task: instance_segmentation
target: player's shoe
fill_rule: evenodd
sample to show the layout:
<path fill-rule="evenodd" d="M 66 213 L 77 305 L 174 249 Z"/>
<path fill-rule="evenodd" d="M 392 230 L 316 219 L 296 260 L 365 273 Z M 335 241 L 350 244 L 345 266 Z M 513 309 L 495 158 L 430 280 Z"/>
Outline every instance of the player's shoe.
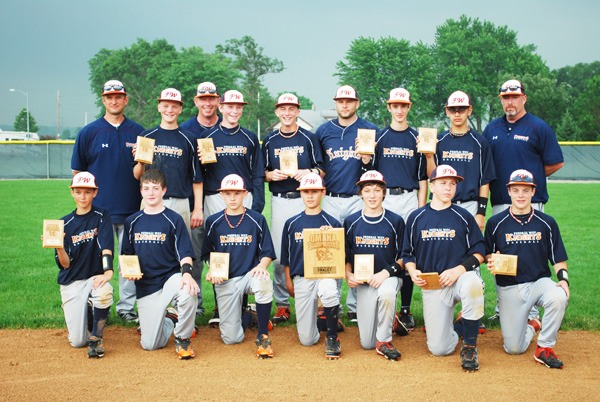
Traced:
<path fill-rule="evenodd" d="M 105 354 L 103 338 L 96 337 L 91 335 L 88 341 L 88 358 L 102 358 Z"/>
<path fill-rule="evenodd" d="M 121 319 L 129 323 L 134 323 L 139 324 L 139 319 L 138 315 L 134 312 L 124 312 L 126 313 L 119 312 L 118 315 Z"/>
<path fill-rule="evenodd" d="M 257 328 L 258 326 L 258 318 L 256 308 L 256 304 L 252 303 L 246 307 L 246 311 L 243 314 L 249 314 L 251 318 L 250 318 L 248 326 L 248 328 Z M 273 323 L 270 319 L 268 322 L 268 330 L 271 331 L 273 330 Z"/>
<path fill-rule="evenodd" d="M 546 366 L 546 367 L 550 368 L 563 369 L 563 362 L 559 359 L 555 353 L 552 348 L 548 347 L 545 348 L 537 346 L 534 356 L 535 361 Z"/>
<path fill-rule="evenodd" d="M 395 315 L 393 327 L 393 332 L 394 332 L 399 336 L 406 336 L 410 333 L 409 332 L 405 325 L 400 319 L 399 315 L 396 313 Z"/>
<path fill-rule="evenodd" d="M 89 333 L 92 333 L 93 329 L 93 305 L 91 300 L 87 300 L 87 328 Z"/>
<path fill-rule="evenodd" d="M 491 316 L 487 318 L 489 319 L 486 319 L 491 322 L 495 321 L 499 321 L 500 319 L 500 315 L 498 311 Z"/>
<path fill-rule="evenodd" d="M 376 351 L 377 354 L 383 356 L 389 360 L 396 361 L 401 358 L 401 353 L 393 346 L 391 342 L 377 342 Z"/>
<path fill-rule="evenodd" d="M 358 323 L 357 316 L 356 312 L 347 312 L 346 316 L 349 322 L 354 323 Z"/>
<path fill-rule="evenodd" d="M 476 346 L 463 344 L 460 353 L 461 360 L 461 364 L 462 368 L 466 371 L 475 371 L 479 369 L 478 356 L 478 351 Z"/>
<path fill-rule="evenodd" d="M 400 310 L 399 318 L 400 322 L 402 322 L 407 331 L 411 331 L 414 330 L 415 326 L 415 322 L 410 310 L 404 308 Z"/>
<path fill-rule="evenodd" d="M 264 334 L 257 338 L 255 342 L 256 343 L 257 351 L 256 353 L 258 358 L 264 359 L 273 357 L 273 352 L 270 339 L 268 335 Z"/>
<path fill-rule="evenodd" d="M 541 330 L 541 321 L 537 318 L 535 318 L 528 321 L 527 325 L 531 326 L 534 330 L 536 334 Z"/>
<path fill-rule="evenodd" d="M 214 328 L 218 328 L 220 323 L 219 313 L 217 308 L 216 307 L 213 311 L 213 314 L 211 318 L 209 319 L 208 324 L 210 327 Z"/>
<path fill-rule="evenodd" d="M 288 307 L 278 307 L 277 311 L 273 317 L 272 322 L 276 325 L 283 323 L 289 320 L 291 315 L 290 308 Z"/>
<path fill-rule="evenodd" d="M 325 344 L 325 357 L 330 360 L 338 359 L 341 354 L 341 343 L 339 338 L 327 337 Z"/>
<path fill-rule="evenodd" d="M 190 338 L 185 339 L 183 338 L 175 337 L 174 340 L 175 346 L 175 350 L 177 354 L 179 359 L 184 360 L 190 359 L 196 356 L 193 350 L 190 345 Z"/>

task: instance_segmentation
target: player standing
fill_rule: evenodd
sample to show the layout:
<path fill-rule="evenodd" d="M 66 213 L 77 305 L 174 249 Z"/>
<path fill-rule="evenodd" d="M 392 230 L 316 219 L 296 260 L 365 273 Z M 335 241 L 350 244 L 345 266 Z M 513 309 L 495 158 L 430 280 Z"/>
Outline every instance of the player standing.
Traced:
<path fill-rule="evenodd" d="M 140 319 L 141 345 L 145 350 L 154 350 L 162 348 L 167 344 L 171 334 L 175 335 L 174 344 L 179 359 L 190 359 L 196 355 L 190 345 L 190 339 L 196 335 L 194 325 L 198 286 L 192 277 L 192 269 L 193 253 L 188 232 L 182 217 L 174 211 L 164 206 L 163 197 L 167 191 L 165 175 L 160 170 L 152 169 L 145 172 L 140 179 L 140 188 L 144 203 L 144 209 L 128 217 L 125 223 L 125 232 L 122 255 L 138 255 L 142 275 L 141 279 L 135 280 L 137 300 Z M 176 309 L 167 307 L 172 304 Z"/>
<path fill-rule="evenodd" d="M 257 357 L 268 358 L 274 356 L 269 335 L 269 320 L 273 295 L 273 288 L 267 268 L 275 256 L 270 233 L 266 220 L 260 213 L 245 207 L 243 203 L 247 193 L 242 176 L 232 174 L 224 177 L 218 190 L 226 205 L 224 210 L 208 217 L 206 221 L 206 237 L 203 245 L 202 260 L 209 261 L 211 252 L 229 253 L 229 279 L 211 276 L 210 270 L 205 279 L 214 284 L 217 301 L 219 308 L 221 338 L 225 344 L 241 343 L 244 338 L 244 330 L 251 325 L 252 314 L 242 314 L 242 302 L 244 294 L 255 294 L 258 333 L 256 339 Z"/>
<path fill-rule="evenodd" d="M 103 85 L 102 102 L 106 110 L 104 116 L 85 126 L 79 133 L 76 139 L 71 160 L 71 167 L 74 175 L 82 171 L 87 171 L 94 175 L 100 188 L 94 201 L 95 205 L 109 210 L 115 234 L 120 248 L 122 243 L 124 222 L 126 217 L 139 210 L 141 198 L 139 191 L 139 182 L 132 174 L 131 167 L 134 163 L 132 152 L 138 135 L 144 131 L 143 127 L 125 116 L 124 111 L 129 99 L 126 89 L 122 82 L 115 80 L 109 80 Z M 119 276 L 119 300 L 116 305 L 116 310 L 120 318 L 128 322 L 138 322 L 138 316 L 134 309 L 135 299 L 135 284 Z M 118 270 L 118 262 L 114 265 Z"/>
<path fill-rule="evenodd" d="M 436 356 L 449 355 L 455 350 L 460 336 L 464 339 L 460 354 L 462 368 L 467 371 L 479 370 L 477 343 L 479 322 L 484 312 L 484 301 L 483 282 L 477 269 L 483 261 L 484 249 L 483 237 L 473 216 L 466 210 L 451 203 L 458 183 L 462 179 L 450 165 L 439 165 L 431 172 L 429 188 L 434 197 L 429 204 L 411 213 L 406 224 L 402 256 L 405 265 L 415 285 L 422 287 L 428 283 L 419 276 L 423 273 L 438 273 L 441 289 L 433 290 L 423 290 L 423 311 L 427 334 L 427 342 L 429 351 Z M 462 303 L 461 316 L 453 326 L 454 305 Z"/>
<path fill-rule="evenodd" d="M 486 226 L 485 241 L 488 264 L 490 271 L 495 267 L 495 253 L 518 255 L 517 276 L 495 275 L 500 315 L 500 321 L 505 351 L 510 354 L 520 354 L 525 352 L 536 333 L 541 330 L 537 343 L 534 359 L 550 368 L 563 368 L 563 362 L 559 360 L 553 349 L 565 312 L 570 294 L 567 267 L 567 256 L 557 223 L 552 217 L 532 208 L 531 201 L 536 191 L 534 176 L 526 170 L 517 170 L 512 173 L 507 186 L 512 203 L 508 209 L 491 217 Z M 533 305 L 544 308 L 544 315 L 542 321 L 536 318 L 528 320 L 530 310 Z M 548 261 L 552 263 L 559 282 L 552 281 Z"/>
<path fill-rule="evenodd" d="M 279 97 L 275 107 L 275 112 L 281 124 L 280 128 L 268 134 L 263 142 L 262 151 L 265 164 L 265 177 L 272 195 L 271 202 L 271 231 L 276 253 L 280 254 L 283 227 L 286 221 L 303 210 L 303 204 L 300 193 L 297 189 L 301 179 L 310 173 L 323 174 L 319 167 L 323 164 L 320 146 L 316 146 L 316 139 L 315 134 L 298 126 L 297 119 L 300 113 L 300 104 L 296 95 L 289 93 L 284 93 Z M 277 309 L 272 322 L 276 324 L 287 321 L 290 317 L 290 309 L 289 294 L 286 287 L 286 278 L 283 265 L 278 260 L 274 264 L 274 293 Z M 296 154 L 298 169 L 295 174 L 291 175 L 282 171 L 281 160 L 280 156 L 282 151 L 292 151 Z"/>
<path fill-rule="evenodd" d="M 403 233 L 405 228 L 403 219 L 398 215 L 382 207 L 386 192 L 386 183 L 381 173 L 371 170 L 363 174 L 357 183 L 359 196 L 363 199 L 364 206 L 362 210 L 349 216 L 344 223 L 346 243 L 346 279 L 349 287 L 356 288 L 357 298 L 357 317 L 361 344 L 364 349 L 376 349 L 376 353 L 390 360 L 400 360 L 401 353 L 391 344 L 397 293 L 401 283 L 401 257 Z M 354 262 L 354 256 L 364 254 L 374 255 L 374 276 L 366 283 L 356 281 Z"/>
<path fill-rule="evenodd" d="M 92 205 L 93 201 L 98 193 L 94 175 L 88 172 L 79 172 L 73 177 L 70 189 L 77 208 L 68 215 L 63 217 L 65 234 L 63 248 L 55 249 L 55 260 L 60 270 L 58 276 L 63 310 L 68 332 L 68 339 L 72 346 L 77 348 L 88 345 L 88 358 L 101 358 L 105 355 L 103 333 L 113 300 L 113 289 L 110 284 L 113 274 L 113 260 L 114 238 L 111 220 L 108 210 Z M 90 307 L 92 311 L 91 317 L 89 313 Z M 87 321 L 92 318 L 92 322 Z"/>

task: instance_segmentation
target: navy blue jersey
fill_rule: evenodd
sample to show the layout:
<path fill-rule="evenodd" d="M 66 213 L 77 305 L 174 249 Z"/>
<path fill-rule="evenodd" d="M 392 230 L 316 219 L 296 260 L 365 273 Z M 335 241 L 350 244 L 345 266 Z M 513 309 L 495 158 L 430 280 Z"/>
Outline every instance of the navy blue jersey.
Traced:
<path fill-rule="evenodd" d="M 321 148 L 324 160 L 324 169 L 326 173 L 324 180 L 328 192 L 339 194 L 357 195 L 357 191 L 356 182 L 360 179 L 362 162 L 355 150 L 355 144 L 358 128 L 378 130 L 375 125 L 359 117 L 355 122 L 346 127 L 342 127 L 337 119 L 332 120 L 324 123 L 317 129 L 316 136 Z"/>
<path fill-rule="evenodd" d="M 290 275 L 292 278 L 296 276 L 304 277 L 303 229 L 317 229 L 323 226 L 330 226 L 336 228 L 341 228 L 342 224 L 330 215 L 323 211 L 316 215 L 308 215 L 303 211 L 287 220 L 284 226 L 281 245 L 281 255 L 280 262 L 281 266 L 290 266 Z"/>
<path fill-rule="evenodd" d="M 477 252 L 483 256 L 485 251 L 483 236 L 473 216 L 466 210 L 456 205 L 452 205 L 444 210 L 433 210 L 429 203 L 410 214 L 406 223 L 406 230 L 404 235 L 402 257 L 405 264 L 410 262 L 415 263 L 420 272 L 436 272 L 441 273 L 447 269 L 455 268 L 471 255 Z"/>
<path fill-rule="evenodd" d="M 212 215 L 206 219 L 205 227 L 206 235 L 202 247 L 202 260 L 210 261 L 210 252 L 220 252 L 229 253 L 230 259 L 229 278 L 243 276 L 259 264 L 260 260 L 265 257 L 276 259 L 274 248 L 266 219 L 262 214 L 247 208 L 242 219 L 242 214 L 233 216 L 229 215 L 225 216 L 224 211 Z M 231 228 L 227 220 L 233 225 L 238 227 Z"/>
<path fill-rule="evenodd" d="M 511 200 L 506 189 L 506 185 L 509 181 L 511 173 L 518 169 L 525 169 L 533 174 L 537 188 L 532 200 L 533 203 L 546 203 L 549 199 L 546 182 L 545 166 L 563 162 L 563 155 L 554 132 L 543 120 L 530 113 L 527 113 L 515 123 L 509 123 L 504 116 L 496 119 L 489 123 L 483 133 L 490 145 L 496 170 L 496 179 L 490 183 L 492 205 L 505 204 L 511 204 Z"/>
<path fill-rule="evenodd" d="M 218 116 L 217 122 L 211 126 L 205 126 L 201 125 L 198 121 L 197 116 L 193 116 L 193 117 L 181 124 L 180 123 L 180 128 L 192 134 L 195 139 L 201 138 L 201 134 L 205 131 L 213 128 L 218 125 L 222 121 L 222 117 Z"/>
<path fill-rule="evenodd" d="M 353 266 L 355 254 L 374 254 L 374 273 L 377 273 L 400 259 L 401 255 L 405 225 L 403 219 L 398 215 L 388 210 L 384 210 L 384 213 L 378 217 L 369 217 L 363 216 L 361 211 L 351 214 L 344 222 L 346 249 L 346 262 Z"/>
<path fill-rule="evenodd" d="M 485 230 L 485 244 L 486 254 L 492 254 L 498 251 L 503 254 L 518 255 L 517 276 L 495 275 L 497 286 L 508 286 L 521 283 L 532 282 L 544 277 L 551 277 L 551 272 L 548 264 L 548 260 L 553 266 L 557 263 L 566 261 L 568 258 L 557 223 L 551 216 L 533 209 L 531 215 L 524 217 L 514 217 L 510 212 L 510 208 L 500 213 L 495 215 L 488 220 Z"/>
<path fill-rule="evenodd" d="M 58 284 L 67 285 L 74 281 L 87 279 L 93 276 L 103 274 L 103 269 L 101 259 L 102 250 L 114 250 L 114 237 L 111 218 L 107 209 L 93 206 L 91 211 L 83 215 L 77 215 L 74 211 L 68 215 L 61 218 L 64 222 L 64 251 L 69 255 L 70 265 L 68 269 L 63 269 L 58 259 L 58 255 L 55 250 L 55 260 L 60 270 L 58 276 Z"/>
<path fill-rule="evenodd" d="M 495 170 L 488 142 L 483 136 L 473 130 L 469 130 L 469 132 L 461 136 L 453 136 L 448 130 L 438 135 L 438 141 L 434 157 L 436 165 L 446 164 L 451 166 L 457 171 L 458 175 L 463 177 L 464 181 L 458 183 L 453 202 L 459 201 L 463 202 L 477 200 L 479 195 L 479 191 L 480 187 L 489 183 L 495 179 Z"/>
<path fill-rule="evenodd" d="M 229 174 L 237 174 L 243 178 L 246 188 L 253 196 L 253 209 L 260 212 L 264 206 L 264 182 L 265 170 L 259 141 L 256 134 L 238 125 L 236 128 L 230 129 L 218 125 L 202 133 L 202 138 L 212 138 L 217 156 L 217 163 L 205 165 L 204 192 L 207 195 L 217 194 L 217 191 L 220 187 L 222 179 Z"/>
<path fill-rule="evenodd" d="M 292 150 L 296 151 L 298 160 L 298 168 L 302 169 L 319 168 L 323 169 L 323 160 L 320 147 L 316 143 L 316 137 L 314 133 L 299 127 L 297 132 L 290 138 L 284 137 L 279 130 L 275 130 L 268 135 L 263 142 L 262 147 L 262 152 L 265 165 L 265 170 L 270 171 L 277 169 L 281 169 L 280 164 L 279 155 L 282 150 Z M 269 188 L 272 193 L 282 193 L 296 191 L 299 185 L 298 181 L 290 177 L 286 180 L 269 182 Z M 292 133 L 283 133 L 289 135 Z"/>
<path fill-rule="evenodd" d="M 166 207 L 162 212 L 155 214 L 148 214 L 141 210 L 126 219 L 121 254 L 128 255 L 138 255 L 141 271 L 143 275 L 141 279 L 136 281 L 136 295 L 138 299 L 154 293 L 162 288 L 166 282 L 172 275 L 181 271 L 181 260 L 187 257 L 194 258 L 190 238 L 182 217 L 178 213 Z"/>
<path fill-rule="evenodd" d="M 395 188 L 399 187 L 408 190 L 419 190 L 419 181 L 427 179 L 426 168 L 426 159 L 424 154 L 417 153 L 416 141 L 418 134 L 414 129 L 410 127 L 403 131 L 396 131 L 389 126 L 377 133 L 375 153 L 373 157 L 373 168 L 381 173 L 385 177 L 387 188 Z"/>
<path fill-rule="evenodd" d="M 172 130 L 163 129 L 159 126 L 151 130 L 144 132 L 143 136 L 155 139 L 153 164 L 146 166 L 146 170 L 151 169 L 158 169 L 166 176 L 167 190 L 164 197 L 185 198 L 191 197 L 193 193 L 193 183 L 201 183 L 203 179 L 197 154 L 197 148 L 196 141 L 191 134 L 179 128 Z"/>
<path fill-rule="evenodd" d="M 132 150 L 136 143 L 137 137 L 145 130 L 142 126 L 126 118 L 118 127 L 114 126 L 102 117 L 82 128 L 76 139 L 71 160 L 71 169 L 78 171 L 87 171 L 95 175 L 98 192 L 93 204 L 108 209 L 113 223 L 122 224 L 125 218 L 139 209 L 141 198 L 139 187 L 139 182 L 133 175 L 132 167 L 134 163 Z"/>

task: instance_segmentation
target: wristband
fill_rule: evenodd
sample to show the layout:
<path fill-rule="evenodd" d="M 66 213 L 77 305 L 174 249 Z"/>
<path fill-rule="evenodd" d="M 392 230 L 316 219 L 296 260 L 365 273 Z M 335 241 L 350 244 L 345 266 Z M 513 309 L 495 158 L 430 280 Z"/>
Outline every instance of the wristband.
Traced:
<path fill-rule="evenodd" d="M 478 267 L 479 267 L 480 263 L 478 259 L 474 255 L 470 255 L 467 259 L 463 261 L 460 265 L 462 265 L 465 267 L 466 271 L 472 271 Z"/>
<path fill-rule="evenodd" d="M 395 276 L 399 276 L 399 274 L 401 270 L 401 265 L 396 262 L 395 262 L 387 267 L 383 268 L 385 270 L 390 274 L 390 277 Z"/>
<path fill-rule="evenodd" d="M 478 205 L 477 214 L 485 216 L 486 215 L 488 199 L 487 197 L 480 197 L 482 196 L 478 197 Z"/>
<path fill-rule="evenodd" d="M 108 271 L 109 270 L 113 270 L 113 255 L 111 254 L 103 254 L 102 257 L 102 265 L 104 272 Z"/>
<path fill-rule="evenodd" d="M 181 271 L 182 275 L 186 273 L 189 273 L 191 276 L 192 274 L 192 265 L 188 263 L 184 263 L 181 267 Z"/>
<path fill-rule="evenodd" d="M 570 286 L 568 278 L 568 272 L 565 268 L 561 269 L 557 272 L 557 277 L 559 281 L 565 281 L 570 288 Z"/>

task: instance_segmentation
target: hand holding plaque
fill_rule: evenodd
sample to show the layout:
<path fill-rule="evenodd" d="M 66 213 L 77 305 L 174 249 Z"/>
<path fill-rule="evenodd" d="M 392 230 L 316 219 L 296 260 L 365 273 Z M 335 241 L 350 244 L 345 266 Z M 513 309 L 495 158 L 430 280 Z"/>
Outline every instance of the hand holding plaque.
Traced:
<path fill-rule="evenodd" d="M 141 279 L 143 275 L 140 268 L 139 259 L 137 255 L 119 255 L 119 269 L 122 277 L 126 279 L 134 280 Z"/>
<path fill-rule="evenodd" d="M 437 140 L 437 129 L 433 128 L 428 128 L 420 127 L 418 130 L 419 134 L 418 137 L 419 141 L 417 147 L 417 152 L 425 154 L 435 154 L 436 150 Z"/>
<path fill-rule="evenodd" d="M 230 255 L 229 253 L 215 252 L 211 252 L 209 262 L 209 276 L 213 278 L 219 278 L 223 280 L 229 280 L 229 259 Z"/>
<path fill-rule="evenodd" d="M 213 140 L 212 138 L 203 138 L 197 140 L 198 147 L 201 151 L 202 157 L 201 164 L 209 164 L 217 162 L 217 158 Z"/>
<path fill-rule="evenodd" d="M 139 136 L 138 135 L 136 143 L 136 152 L 134 160 L 145 164 L 152 164 L 153 160 L 155 140 L 151 138 Z"/>
<path fill-rule="evenodd" d="M 428 283 L 421 288 L 424 290 L 437 290 L 442 288 L 442 287 L 439 282 L 439 275 L 436 271 L 432 273 L 420 273 L 419 277 L 427 282 Z"/>
<path fill-rule="evenodd" d="M 356 153 L 364 155 L 373 155 L 375 148 L 375 137 L 376 131 L 373 129 L 357 129 L 357 144 Z"/>
<path fill-rule="evenodd" d="M 281 172 L 287 175 L 292 176 L 296 174 L 298 170 L 298 161 L 297 152 L 292 149 L 287 149 L 281 151 L 279 155 L 280 164 L 280 168 Z"/>
<path fill-rule="evenodd" d="M 369 282 L 374 274 L 374 254 L 355 254 L 354 259 L 354 277 L 357 282 Z"/>
<path fill-rule="evenodd" d="M 43 229 L 42 242 L 44 248 L 64 248 L 64 220 L 43 220 Z"/>
<path fill-rule="evenodd" d="M 500 275 L 515 276 L 517 275 L 517 270 L 518 256 L 514 255 L 504 254 L 492 254 L 493 263 L 490 272 L 495 275 L 500 274 Z"/>

